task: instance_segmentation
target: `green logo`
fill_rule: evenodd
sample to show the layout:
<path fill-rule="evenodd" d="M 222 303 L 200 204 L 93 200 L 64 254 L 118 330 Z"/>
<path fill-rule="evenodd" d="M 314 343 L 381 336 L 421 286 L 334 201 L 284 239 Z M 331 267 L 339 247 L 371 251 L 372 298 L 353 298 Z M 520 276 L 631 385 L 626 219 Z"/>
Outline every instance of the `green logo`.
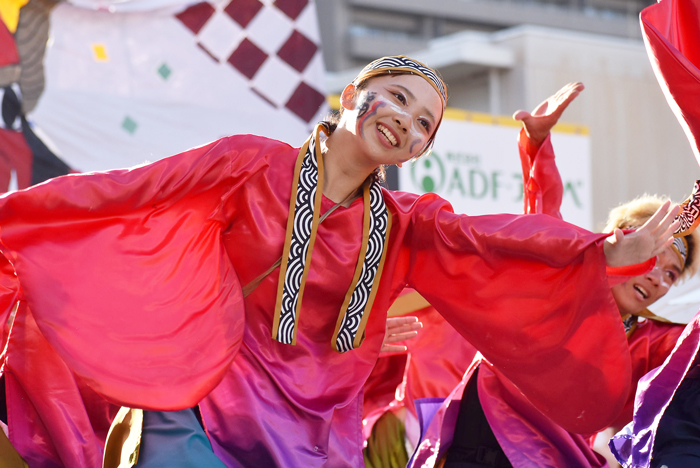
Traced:
<path fill-rule="evenodd" d="M 411 176 L 414 186 L 424 193 L 431 192 L 437 192 L 441 190 L 445 182 L 445 169 L 440 157 L 434 152 L 428 156 L 418 159 L 411 167 Z"/>

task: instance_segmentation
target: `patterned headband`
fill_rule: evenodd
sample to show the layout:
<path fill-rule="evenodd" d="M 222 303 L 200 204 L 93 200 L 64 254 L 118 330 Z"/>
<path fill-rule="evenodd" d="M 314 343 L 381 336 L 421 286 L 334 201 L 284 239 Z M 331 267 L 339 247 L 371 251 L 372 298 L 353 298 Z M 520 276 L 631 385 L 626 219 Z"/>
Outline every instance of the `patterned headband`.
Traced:
<path fill-rule="evenodd" d="M 444 110 L 447 98 L 445 84 L 435 71 L 421 63 L 405 56 L 401 55 L 396 56 L 384 57 L 376 60 L 365 66 L 359 74 L 353 81 L 353 84 L 375 76 L 390 74 L 393 71 L 402 71 L 417 75 L 422 77 L 431 84 L 441 97 Z"/>
<path fill-rule="evenodd" d="M 688 243 L 685 237 L 691 234 L 700 223 L 700 180 L 695 182 L 691 196 L 681 204 L 681 212 L 674 218 L 681 223 L 674 234 L 674 240 L 672 245 L 679 256 L 684 267 L 686 263 L 688 255 Z"/>
<path fill-rule="evenodd" d="M 688 247 L 687 240 L 683 237 L 676 237 L 673 241 L 672 246 L 679 257 L 680 261 L 681 259 L 682 268 L 684 268 L 687 260 L 688 254 Z"/>
<path fill-rule="evenodd" d="M 679 222 L 679 226 L 673 234 L 674 239 L 671 245 L 681 261 L 683 268 L 685 268 L 689 251 L 688 241 L 685 237 L 691 234 L 700 223 L 700 180 L 695 182 L 691 196 L 680 205 L 680 213 L 674 218 Z M 637 229 L 637 226 L 631 226 L 627 229 Z"/>

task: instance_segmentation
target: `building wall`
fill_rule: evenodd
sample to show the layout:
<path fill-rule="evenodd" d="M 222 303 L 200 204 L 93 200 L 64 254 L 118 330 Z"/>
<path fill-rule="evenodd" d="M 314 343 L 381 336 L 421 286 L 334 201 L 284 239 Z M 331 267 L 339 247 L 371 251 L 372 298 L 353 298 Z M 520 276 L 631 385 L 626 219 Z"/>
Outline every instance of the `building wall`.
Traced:
<path fill-rule="evenodd" d="M 318 0 L 316 4 L 321 22 L 321 33 L 324 38 L 324 55 L 328 70 L 335 72 L 366 63 L 368 59 L 392 53 L 398 43 L 403 43 L 403 50 L 407 52 L 424 48 L 430 39 L 468 30 L 474 31 L 493 32 L 526 24 L 637 39 L 641 38 L 638 22 L 638 12 L 645 6 L 652 4 L 653 0 L 412 0 Z"/>

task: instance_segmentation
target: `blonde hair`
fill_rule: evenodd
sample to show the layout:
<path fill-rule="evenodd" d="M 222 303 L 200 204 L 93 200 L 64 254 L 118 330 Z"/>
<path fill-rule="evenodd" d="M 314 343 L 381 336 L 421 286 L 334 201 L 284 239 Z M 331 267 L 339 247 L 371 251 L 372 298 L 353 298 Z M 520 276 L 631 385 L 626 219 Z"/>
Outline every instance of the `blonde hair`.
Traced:
<path fill-rule="evenodd" d="M 604 232 L 611 232 L 616 228 L 624 229 L 638 227 L 642 226 L 668 198 L 664 198 L 657 195 L 653 195 L 645 194 L 615 208 L 610 211 Z M 694 275 L 698 269 L 700 256 L 694 254 L 696 246 L 700 245 L 700 234 L 697 230 L 686 237 L 688 245 L 688 256 L 681 274 L 681 279 L 686 279 Z"/>

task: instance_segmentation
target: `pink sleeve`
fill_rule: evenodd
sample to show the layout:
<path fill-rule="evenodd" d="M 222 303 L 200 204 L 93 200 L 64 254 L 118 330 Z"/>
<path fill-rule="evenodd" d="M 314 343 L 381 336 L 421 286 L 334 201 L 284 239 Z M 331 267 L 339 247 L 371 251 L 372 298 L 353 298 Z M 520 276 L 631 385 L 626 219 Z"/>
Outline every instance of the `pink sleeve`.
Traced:
<path fill-rule="evenodd" d="M 454 214 L 449 203 L 432 194 L 425 194 L 403 210 L 412 211 L 412 221 L 406 236 L 408 250 L 407 283 L 418 291 L 444 318 L 527 396 L 536 408 L 571 432 L 592 432 L 606 426 L 623 406 L 630 384 L 630 366 L 626 340 L 618 311 L 608 287 L 602 243 L 604 235 L 594 234 L 547 215 L 492 215 L 472 217 Z M 605 402 L 592 408 L 589 401 Z"/>
<path fill-rule="evenodd" d="M 227 199 L 266 163 L 261 155 L 268 149 L 258 137 L 231 137 L 136 169 L 65 176 L 0 198 L 0 248 L 17 273 L 23 295 L 44 337 L 72 370 L 91 387 L 114 403 L 147 409 L 174 410 L 193 406 L 219 383 L 241 345 L 244 322 L 243 300 L 237 275 L 221 243 L 221 234 L 235 214 Z"/>

